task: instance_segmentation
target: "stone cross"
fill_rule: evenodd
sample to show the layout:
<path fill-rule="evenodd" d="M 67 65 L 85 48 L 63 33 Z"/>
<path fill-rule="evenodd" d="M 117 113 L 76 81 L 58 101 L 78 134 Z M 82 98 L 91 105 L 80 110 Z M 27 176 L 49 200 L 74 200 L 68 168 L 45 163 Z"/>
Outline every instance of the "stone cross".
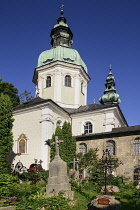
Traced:
<path fill-rule="evenodd" d="M 58 140 L 58 136 L 55 136 L 55 142 L 51 143 L 51 145 L 55 145 L 55 149 L 56 153 L 55 155 L 59 156 L 59 144 L 64 142 L 62 141 L 64 140 Z"/>
<path fill-rule="evenodd" d="M 73 170 L 75 171 L 76 170 L 75 165 L 76 167 L 76 163 L 80 162 L 78 161 L 74 158 L 73 157 L 73 161 L 69 162 L 73 164 Z"/>

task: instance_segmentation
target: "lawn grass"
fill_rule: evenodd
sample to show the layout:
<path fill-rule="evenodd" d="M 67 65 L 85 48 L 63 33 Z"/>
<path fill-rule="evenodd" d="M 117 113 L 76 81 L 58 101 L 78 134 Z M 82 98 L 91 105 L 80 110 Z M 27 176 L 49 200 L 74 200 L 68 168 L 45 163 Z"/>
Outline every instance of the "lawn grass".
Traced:
<path fill-rule="evenodd" d="M 16 196 L 17 198 L 17 203 L 16 205 L 18 210 L 35 209 L 35 210 L 40 209 L 43 204 L 47 205 L 48 202 L 54 204 L 54 200 L 55 200 L 59 203 L 60 209 L 61 210 L 65 209 L 65 205 L 67 205 L 61 197 L 57 198 L 53 198 L 49 200 L 46 200 L 46 196 L 45 192 L 46 188 L 46 183 L 42 180 L 35 183 L 37 184 L 32 184 L 28 181 L 21 184 L 9 182 L 10 181 L 5 182 L 5 184 L 1 183 L 1 193 L 0 200 L 1 198 L 0 206 L 3 205 L 8 205 L 8 198 L 11 197 Z M 101 195 L 102 194 L 99 189 L 99 187 L 96 182 L 90 181 L 92 182 L 78 184 L 75 182 L 71 183 L 74 194 L 75 205 L 68 209 L 77 210 L 86 210 L 91 202 L 97 195 Z M 136 187 L 132 184 L 134 183 L 127 184 L 129 185 L 121 184 L 119 185 L 120 191 L 119 193 L 114 194 L 115 198 L 120 201 L 121 205 L 121 210 L 140 210 L 140 189 L 136 189 Z M 50 207 L 49 210 L 58 210 L 58 209 L 54 207 Z"/>

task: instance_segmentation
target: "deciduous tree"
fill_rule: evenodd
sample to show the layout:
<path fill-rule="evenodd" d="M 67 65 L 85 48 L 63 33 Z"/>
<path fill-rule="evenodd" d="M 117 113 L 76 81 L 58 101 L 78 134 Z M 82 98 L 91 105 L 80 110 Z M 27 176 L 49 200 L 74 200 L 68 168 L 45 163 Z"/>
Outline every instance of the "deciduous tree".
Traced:
<path fill-rule="evenodd" d="M 20 103 L 28 102 L 29 101 L 33 98 L 30 94 L 32 93 L 30 92 L 29 92 L 26 90 L 24 90 L 24 92 L 20 94 L 19 99 L 20 97 Z"/>
<path fill-rule="evenodd" d="M 18 105 L 19 105 L 20 102 L 18 94 L 18 89 L 14 87 L 14 85 L 10 83 L 2 81 L 2 78 L 0 78 L 0 94 L 2 93 L 7 95 L 9 96 L 12 103 L 13 108 L 14 107 Z"/>

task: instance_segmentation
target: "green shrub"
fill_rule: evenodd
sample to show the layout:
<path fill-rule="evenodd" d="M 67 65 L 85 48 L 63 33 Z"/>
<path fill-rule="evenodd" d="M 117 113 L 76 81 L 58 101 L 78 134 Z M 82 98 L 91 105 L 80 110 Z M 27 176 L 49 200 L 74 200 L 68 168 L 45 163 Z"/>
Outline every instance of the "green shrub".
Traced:
<path fill-rule="evenodd" d="M 5 198 L 13 196 L 16 196 L 14 195 L 13 194 L 13 188 L 18 186 L 18 181 L 17 177 L 11 176 L 13 175 L 5 174 L 0 174 L 0 198 Z"/>
<path fill-rule="evenodd" d="M 29 173 L 27 172 L 23 172 L 23 173 L 18 175 L 19 179 L 23 181 L 27 181 L 29 178 Z"/>
<path fill-rule="evenodd" d="M 140 208 L 140 189 L 136 189 L 136 187 L 132 184 L 134 183 L 131 183 L 127 185 L 122 184 L 121 186 L 120 184 L 120 193 L 115 194 L 115 197 L 120 200 L 121 204 L 121 210 L 133 210 L 131 209 L 139 210 Z"/>
<path fill-rule="evenodd" d="M 47 198 L 46 199 L 46 194 L 43 194 L 38 192 L 34 195 L 32 195 L 25 199 L 23 196 L 23 198 L 20 203 L 19 201 L 16 206 L 16 209 L 21 210 L 27 210 L 31 209 L 40 210 L 41 207 L 45 207 L 45 209 L 50 210 L 67 210 L 65 209 L 69 210 L 73 209 L 69 206 L 69 200 L 63 197 L 63 194 L 61 193 L 60 192 L 58 196 L 54 196 Z"/>
<path fill-rule="evenodd" d="M 40 176 L 46 184 L 48 181 L 49 174 L 49 170 L 45 170 L 47 171 L 40 172 Z"/>
<path fill-rule="evenodd" d="M 112 177 L 111 182 L 112 185 L 117 186 L 118 186 L 118 187 L 122 185 L 123 181 L 121 177 Z"/>

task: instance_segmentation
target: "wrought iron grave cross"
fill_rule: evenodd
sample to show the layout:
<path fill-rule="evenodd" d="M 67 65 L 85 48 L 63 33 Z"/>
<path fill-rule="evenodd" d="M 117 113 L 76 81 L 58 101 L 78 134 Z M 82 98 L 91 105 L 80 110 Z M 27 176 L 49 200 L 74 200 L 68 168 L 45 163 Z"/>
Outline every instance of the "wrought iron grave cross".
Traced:
<path fill-rule="evenodd" d="M 108 175 L 111 175 L 112 173 L 113 168 L 114 170 L 114 165 L 112 161 L 112 159 L 110 153 L 108 149 L 104 150 L 106 151 L 103 150 L 103 155 L 101 161 L 101 165 L 103 169 L 104 177 L 104 182 L 105 186 L 104 193 L 106 196 L 107 192 L 107 181 Z"/>

